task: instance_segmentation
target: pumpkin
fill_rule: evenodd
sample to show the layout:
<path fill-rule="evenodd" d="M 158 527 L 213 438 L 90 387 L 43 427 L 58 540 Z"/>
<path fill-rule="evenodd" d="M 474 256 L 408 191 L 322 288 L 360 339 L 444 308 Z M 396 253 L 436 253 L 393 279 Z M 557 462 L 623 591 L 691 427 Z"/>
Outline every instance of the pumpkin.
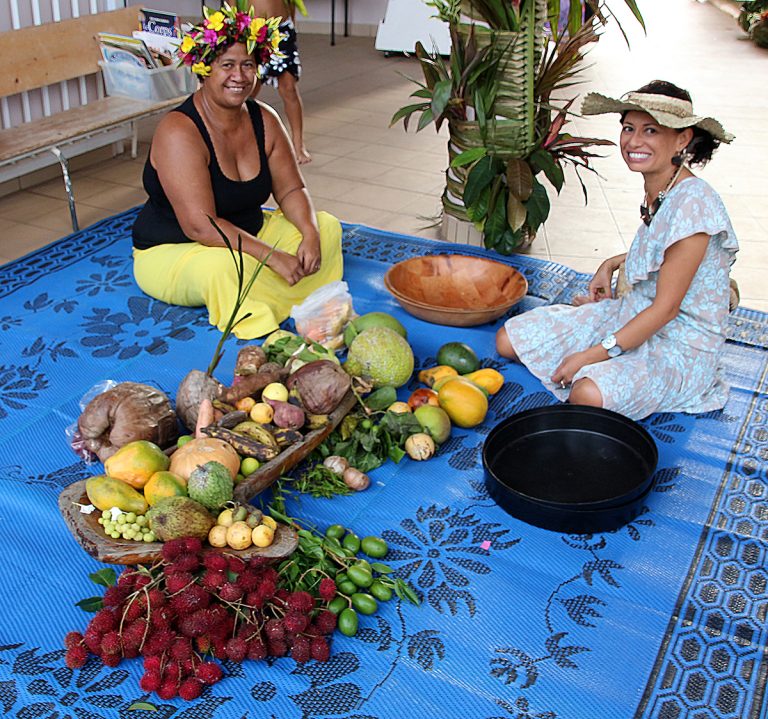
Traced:
<path fill-rule="evenodd" d="M 186 481 L 194 469 L 211 461 L 216 461 L 225 466 L 234 480 L 240 468 L 240 457 L 234 448 L 223 440 L 205 437 L 191 440 L 175 451 L 171 456 L 169 471 L 180 476 Z"/>

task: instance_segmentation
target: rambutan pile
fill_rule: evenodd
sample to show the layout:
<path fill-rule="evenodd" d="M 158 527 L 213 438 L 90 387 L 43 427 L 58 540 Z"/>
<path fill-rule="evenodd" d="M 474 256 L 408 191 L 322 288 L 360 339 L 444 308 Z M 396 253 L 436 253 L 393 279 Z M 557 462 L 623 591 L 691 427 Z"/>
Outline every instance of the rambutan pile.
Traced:
<path fill-rule="evenodd" d="M 200 540 L 187 538 L 164 543 L 161 561 L 152 566 L 125 570 L 116 583 L 105 591 L 102 608 L 94 615 L 84 633 L 71 632 L 65 636 L 66 662 L 70 668 L 82 667 L 91 655 L 97 655 L 106 666 L 114 667 L 124 658 L 143 657 L 144 673 L 139 684 L 142 690 L 156 693 L 163 701 L 177 697 L 190 701 L 200 696 L 205 686 L 214 684 L 222 678 L 222 669 L 214 659 L 227 659 L 234 662 L 288 656 L 299 662 L 326 661 L 330 654 L 329 638 L 336 626 L 336 615 L 326 608 L 332 596 L 329 581 L 318 590 L 318 598 L 305 591 L 290 591 L 282 586 L 279 574 L 262 558 L 243 559 L 222 553 L 203 553 Z"/>

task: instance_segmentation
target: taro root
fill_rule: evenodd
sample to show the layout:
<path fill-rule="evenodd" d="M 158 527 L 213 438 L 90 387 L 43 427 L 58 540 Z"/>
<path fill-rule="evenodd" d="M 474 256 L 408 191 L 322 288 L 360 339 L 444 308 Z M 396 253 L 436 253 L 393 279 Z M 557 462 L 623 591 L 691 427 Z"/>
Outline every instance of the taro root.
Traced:
<path fill-rule="evenodd" d="M 104 462 L 121 447 L 136 440 L 146 440 L 165 448 L 176 441 L 178 434 L 177 419 L 169 400 L 163 392 L 151 386 L 132 382 L 123 382 L 93 398 L 87 405 L 78 419 L 78 429 L 86 449 L 96 454 Z"/>
<path fill-rule="evenodd" d="M 190 430 L 196 428 L 200 405 L 203 400 L 208 398 L 211 402 L 222 399 L 225 388 L 220 382 L 199 370 L 193 370 L 188 373 L 179 386 L 176 397 L 176 411 L 183 424 Z"/>
<path fill-rule="evenodd" d="M 280 372 L 284 371 L 287 373 L 283 366 L 276 362 L 265 362 L 258 370 L 259 373 L 270 372 Z"/>
<path fill-rule="evenodd" d="M 303 426 L 306 418 L 304 410 L 290 403 L 269 399 L 265 401 L 274 409 L 274 414 L 272 422 L 278 427 L 282 429 L 298 429 Z"/>
<path fill-rule="evenodd" d="M 289 376 L 286 385 L 289 389 L 297 389 L 304 407 L 309 413 L 318 415 L 329 414 L 338 406 L 350 388 L 351 382 L 350 376 L 337 364 L 329 360 L 315 360 L 304 365 Z"/>
<path fill-rule="evenodd" d="M 250 375 L 256 373 L 267 361 L 266 353 L 259 345 L 249 345 L 244 347 L 238 352 L 234 372 L 236 376 Z"/>

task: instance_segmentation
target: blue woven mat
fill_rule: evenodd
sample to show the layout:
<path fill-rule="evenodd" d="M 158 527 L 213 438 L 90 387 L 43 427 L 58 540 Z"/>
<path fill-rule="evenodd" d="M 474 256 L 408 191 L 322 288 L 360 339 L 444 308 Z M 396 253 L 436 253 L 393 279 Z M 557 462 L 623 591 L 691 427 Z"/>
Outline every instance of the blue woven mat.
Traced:
<path fill-rule="evenodd" d="M 500 323 L 466 330 L 429 325 L 403 313 L 382 287 L 387 265 L 406 257 L 438 251 L 484 254 L 482 250 L 432 243 L 355 226 L 344 227 L 346 273 L 358 313 L 384 308 L 404 321 L 419 365 L 429 365 L 442 342 L 462 339 L 508 379 L 481 428 L 456 431 L 437 457 L 425 463 L 389 463 L 374 472 L 371 489 L 351 497 L 302 501 L 288 509 L 323 526 L 336 522 L 387 538 L 391 548 L 388 560 L 424 596 L 421 607 L 390 602 L 374 617 L 365 617 L 356 638 L 336 637 L 329 663 L 297 665 L 290 659 L 225 666 L 226 678 L 193 703 L 164 702 L 140 692 L 140 661 L 125 661 L 110 670 L 94 660 L 78 671 L 65 668 L 61 646 L 66 631 L 84 628 L 89 617 L 73 605 L 95 591 L 87 576 L 101 567 L 78 546 L 58 514 L 57 495 L 68 484 L 98 472 L 100 465 L 85 466 L 68 448 L 63 431 L 79 416 L 78 399 L 100 379 L 153 383 L 173 398 L 179 381 L 190 369 L 206 367 L 219 334 L 209 327 L 203 310 L 172 307 L 143 296 L 132 279 L 129 236 L 135 210 L 113 217 L 0 269 L 0 519 L 2 610 L 0 638 L 0 705 L 9 717 L 136 717 L 127 707 L 144 699 L 159 707 L 150 717 L 299 719 L 341 717 L 368 719 L 461 717 L 475 719 L 765 718 L 768 509 L 766 505 L 768 322 L 763 313 L 739 309 L 732 317 L 726 359 L 732 391 L 725 410 L 704 415 L 656 414 L 644 422 L 660 448 L 657 485 L 636 521 L 614 533 L 572 537 L 537 529 L 509 517 L 492 503 L 484 488 L 479 452 L 488 429 L 508 414 L 554 401 L 524 369 L 494 360 L 493 335 Z M 520 309 L 568 299 L 585 285 L 587 278 L 559 265 L 524 257 L 505 259 L 526 274 L 532 290 Z M 237 345 L 233 339 L 218 373 L 229 379 Z"/>

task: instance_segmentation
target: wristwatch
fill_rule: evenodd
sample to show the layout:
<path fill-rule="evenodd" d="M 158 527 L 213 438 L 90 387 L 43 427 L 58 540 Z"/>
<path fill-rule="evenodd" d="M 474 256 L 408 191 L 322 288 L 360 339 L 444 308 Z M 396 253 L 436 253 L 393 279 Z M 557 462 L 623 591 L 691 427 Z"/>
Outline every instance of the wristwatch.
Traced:
<path fill-rule="evenodd" d="M 601 340 L 601 344 L 608 354 L 609 358 L 613 358 L 617 357 L 623 353 L 621 346 L 617 344 L 617 340 L 614 334 L 610 334 Z"/>

